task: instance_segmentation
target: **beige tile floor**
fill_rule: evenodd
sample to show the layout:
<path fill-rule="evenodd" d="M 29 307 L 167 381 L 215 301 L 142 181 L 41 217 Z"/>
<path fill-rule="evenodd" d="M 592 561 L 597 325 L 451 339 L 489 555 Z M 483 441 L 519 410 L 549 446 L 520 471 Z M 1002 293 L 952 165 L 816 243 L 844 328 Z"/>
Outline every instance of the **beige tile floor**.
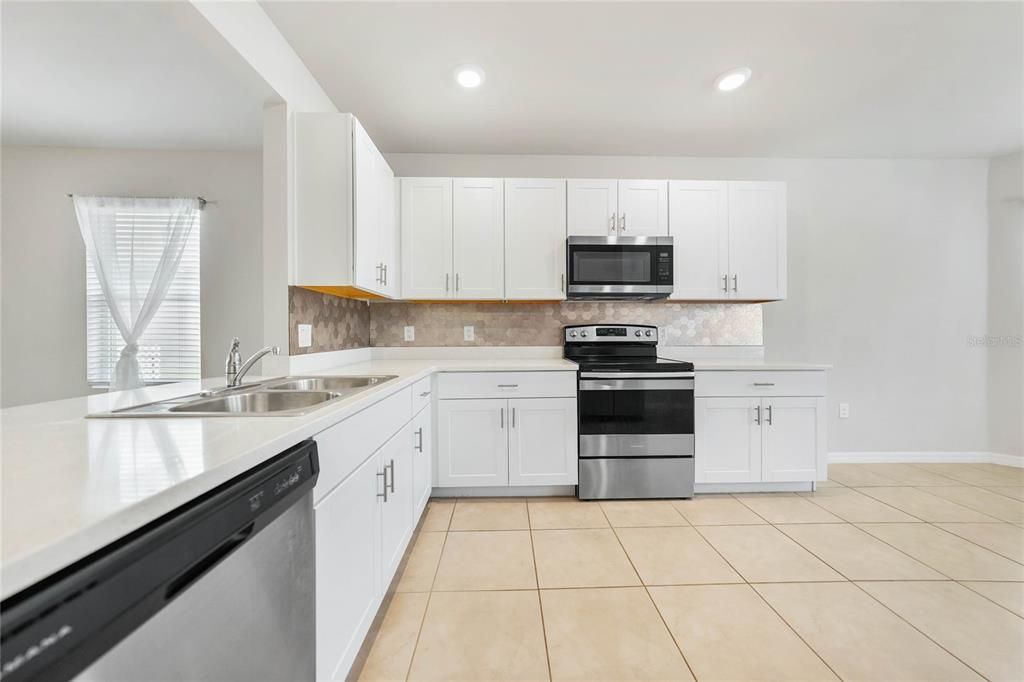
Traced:
<path fill-rule="evenodd" d="M 843 464 L 830 467 L 830 480 L 813 493 L 701 496 L 691 501 L 581 502 L 569 499 L 432 500 L 359 678 L 365 680 L 924 680 L 1024 680 L 1024 470 L 985 464 Z"/>

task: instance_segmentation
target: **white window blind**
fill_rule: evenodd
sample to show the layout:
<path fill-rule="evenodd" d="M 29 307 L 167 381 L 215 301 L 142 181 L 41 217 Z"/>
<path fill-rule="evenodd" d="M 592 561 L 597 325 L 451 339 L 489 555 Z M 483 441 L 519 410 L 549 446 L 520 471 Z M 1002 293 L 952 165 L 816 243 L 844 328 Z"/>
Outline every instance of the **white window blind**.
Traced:
<path fill-rule="evenodd" d="M 200 379 L 200 211 L 195 210 L 192 217 L 193 224 L 175 277 L 162 304 L 140 339 L 138 357 L 141 379 L 148 384 Z M 114 217 L 119 271 L 128 274 L 133 267 L 138 275 L 149 277 L 155 272 L 165 244 L 169 214 L 155 210 L 117 211 Z M 91 387 L 108 388 L 113 372 L 125 343 L 111 316 L 91 259 L 87 253 L 87 378 Z M 111 283 L 117 298 L 126 297 L 129 285 L 127 276 Z"/>

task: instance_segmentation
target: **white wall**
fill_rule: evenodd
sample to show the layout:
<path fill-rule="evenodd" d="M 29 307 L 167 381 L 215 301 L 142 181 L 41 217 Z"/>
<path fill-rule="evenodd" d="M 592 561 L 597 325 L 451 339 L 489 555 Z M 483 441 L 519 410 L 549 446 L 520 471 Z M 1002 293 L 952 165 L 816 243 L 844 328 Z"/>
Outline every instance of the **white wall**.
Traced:
<path fill-rule="evenodd" d="M 988 334 L 991 338 L 987 351 L 988 359 L 990 448 L 996 453 L 1024 457 L 1024 351 L 1021 344 L 1024 333 L 1024 169 L 1024 152 L 990 160 L 988 176 L 989 264 Z"/>
<path fill-rule="evenodd" d="M 2 282 L 0 358 L 4 386 L 0 387 L 0 404 L 7 406 L 87 394 L 85 336 L 85 253 L 68 193 L 112 195 L 201 195 L 218 203 L 207 206 L 201 221 L 201 304 L 203 376 L 223 373 L 223 360 L 232 334 L 241 337 L 244 351 L 258 348 L 262 340 L 261 152 L 222 152 L 84 149 L 37 147 L 4 147 L 0 152 L 2 167 L 2 245 Z"/>
<path fill-rule="evenodd" d="M 633 157 L 389 154 L 388 159 L 397 175 L 755 179 L 788 181 L 789 207 L 789 298 L 764 306 L 766 357 L 833 363 L 829 392 L 829 446 L 831 451 L 985 451 L 988 444 L 986 350 L 969 346 L 968 336 L 985 334 L 987 281 L 986 164 L 984 160 L 915 161 Z M 850 402 L 851 418 L 837 419 L 837 403 Z"/>

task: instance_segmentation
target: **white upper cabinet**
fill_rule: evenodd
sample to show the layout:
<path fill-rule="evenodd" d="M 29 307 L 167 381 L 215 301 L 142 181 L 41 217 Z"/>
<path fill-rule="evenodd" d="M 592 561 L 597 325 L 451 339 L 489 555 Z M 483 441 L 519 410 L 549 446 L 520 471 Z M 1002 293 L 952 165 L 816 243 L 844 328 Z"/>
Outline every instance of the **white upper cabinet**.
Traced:
<path fill-rule="evenodd" d="M 294 191 L 295 197 L 291 283 L 302 286 L 356 287 L 370 293 L 398 297 L 398 250 L 393 172 L 359 123 L 351 114 L 300 113 L 294 115 Z"/>
<path fill-rule="evenodd" d="M 401 183 L 402 297 L 408 299 L 431 300 L 449 298 L 452 294 L 453 285 L 452 182 L 451 178 L 402 178 Z"/>
<path fill-rule="evenodd" d="M 669 186 L 670 233 L 674 241 L 674 287 L 671 297 L 686 300 L 719 299 L 728 298 L 729 243 L 728 238 L 728 183 L 716 181 L 670 181 Z"/>
<path fill-rule="evenodd" d="M 381 214 L 380 177 L 377 160 L 379 154 L 375 146 L 358 121 L 354 121 L 353 132 L 353 158 L 355 196 L 354 207 L 355 273 L 355 285 L 374 292 L 380 292 L 382 288 L 382 263 L 379 257 L 379 234 Z"/>
<path fill-rule="evenodd" d="M 618 236 L 668 236 L 668 182 L 664 180 L 618 180 Z"/>
<path fill-rule="evenodd" d="M 779 182 L 728 182 L 729 283 L 731 297 L 740 300 L 772 300 L 786 298 L 786 185 Z"/>
<path fill-rule="evenodd" d="M 295 248 L 292 257 L 292 284 L 311 286 L 351 285 L 353 281 L 353 186 L 352 147 L 353 143 L 352 116 L 333 114 L 294 114 L 294 135 L 295 145 L 294 164 L 295 220 L 293 240 Z"/>
<path fill-rule="evenodd" d="M 540 179 L 505 179 L 505 298 L 512 300 L 552 300 L 565 298 L 566 237 L 566 182 L 562 180 Z"/>
<path fill-rule="evenodd" d="M 721 182 L 671 181 L 669 185 L 670 207 L 670 233 L 674 240 L 675 263 L 673 299 L 690 300 L 778 300 L 786 297 L 786 185 L 778 182 Z"/>
<path fill-rule="evenodd" d="M 453 236 L 454 298 L 466 300 L 495 300 L 504 298 L 504 221 L 503 180 L 493 178 L 455 178 L 453 182 Z"/>
<path fill-rule="evenodd" d="M 618 182 L 614 180 L 592 179 L 569 179 L 567 183 L 567 233 L 571 236 L 611 236 L 616 233 L 618 204 Z"/>

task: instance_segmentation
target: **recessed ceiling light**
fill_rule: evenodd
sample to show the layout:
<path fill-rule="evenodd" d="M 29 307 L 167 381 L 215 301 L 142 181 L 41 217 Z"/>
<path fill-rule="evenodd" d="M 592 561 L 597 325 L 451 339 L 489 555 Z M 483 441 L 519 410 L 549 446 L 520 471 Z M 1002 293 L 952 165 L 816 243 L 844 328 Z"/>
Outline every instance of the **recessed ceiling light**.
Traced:
<path fill-rule="evenodd" d="M 457 83 L 464 88 L 471 89 L 479 87 L 484 81 L 485 76 L 483 71 L 480 67 L 473 65 L 465 65 L 458 67 L 455 71 L 455 78 Z"/>
<path fill-rule="evenodd" d="M 728 71 L 717 78 L 715 82 L 715 86 L 719 91 L 726 92 L 734 91 L 744 85 L 750 78 L 752 74 L 752 70 L 746 67 L 742 67 Z"/>

